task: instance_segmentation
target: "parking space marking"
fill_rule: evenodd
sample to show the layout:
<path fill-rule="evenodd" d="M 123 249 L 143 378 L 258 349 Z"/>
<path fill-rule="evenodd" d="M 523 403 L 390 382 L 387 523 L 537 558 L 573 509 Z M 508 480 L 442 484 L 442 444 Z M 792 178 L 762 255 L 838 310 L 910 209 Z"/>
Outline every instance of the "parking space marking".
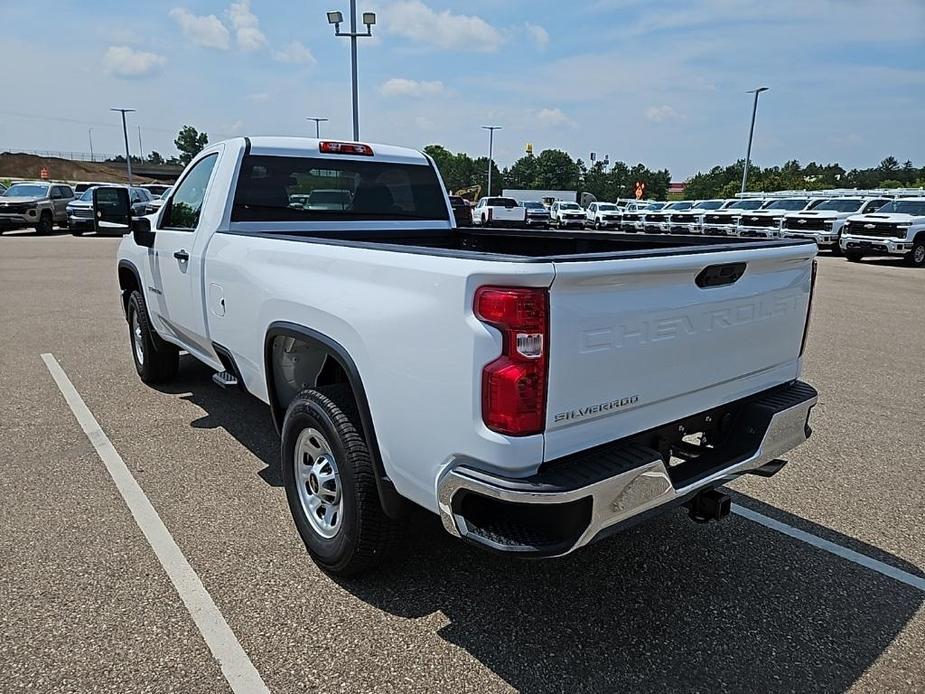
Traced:
<path fill-rule="evenodd" d="M 876 572 L 917 589 L 925 593 L 925 579 L 879 561 L 870 557 L 814 535 L 734 503 L 730 511 L 734 513 L 764 526 Z"/>
<path fill-rule="evenodd" d="M 148 498 L 53 355 L 46 353 L 41 356 L 47 368 L 81 427 L 94 447 L 138 525 L 181 598 L 210 650 L 217 661 L 231 689 L 237 694 L 268 693 L 268 688 L 197 575 L 172 537 Z"/>

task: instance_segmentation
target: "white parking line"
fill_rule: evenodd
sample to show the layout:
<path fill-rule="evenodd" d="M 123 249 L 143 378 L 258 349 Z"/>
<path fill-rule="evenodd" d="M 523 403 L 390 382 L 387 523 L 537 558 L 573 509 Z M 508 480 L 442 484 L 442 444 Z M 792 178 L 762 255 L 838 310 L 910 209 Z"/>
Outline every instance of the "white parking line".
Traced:
<path fill-rule="evenodd" d="M 138 525 L 174 586 L 222 671 L 232 690 L 237 694 L 263 693 L 269 690 L 199 578 L 168 531 L 155 509 L 53 355 L 41 354 L 42 358 L 70 408 L 107 470 Z"/>
<path fill-rule="evenodd" d="M 737 504 L 733 504 L 731 510 L 734 513 L 764 526 L 876 572 L 917 589 L 925 593 L 925 579 L 889 565 L 865 555 L 786 524 Z"/>

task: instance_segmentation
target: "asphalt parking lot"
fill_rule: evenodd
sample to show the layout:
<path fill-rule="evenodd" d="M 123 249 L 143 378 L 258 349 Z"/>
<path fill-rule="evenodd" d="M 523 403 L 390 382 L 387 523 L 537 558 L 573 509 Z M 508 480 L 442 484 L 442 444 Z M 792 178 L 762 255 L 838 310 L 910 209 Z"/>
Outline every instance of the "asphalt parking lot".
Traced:
<path fill-rule="evenodd" d="M 253 398 L 212 385 L 209 370 L 184 356 L 177 383 L 157 391 L 135 377 L 117 296 L 114 239 L 21 233 L 0 237 L 0 427 L 4 461 L 0 487 L 0 690 L 14 692 L 228 692 L 225 676 L 40 356 L 52 353 L 153 505 L 268 688 L 275 692 L 322 691 L 614 691 L 925 691 L 925 591 L 734 514 L 720 524 L 696 525 L 680 509 L 558 561 L 522 561 L 486 554 L 446 536 L 435 517 L 417 516 L 403 555 L 384 570 L 355 581 L 332 580 L 311 563 L 292 526 L 278 470 L 278 440 L 265 407 Z M 820 391 L 812 439 L 790 456 L 791 463 L 773 479 L 747 478 L 732 484 L 737 504 L 920 578 L 925 566 L 925 423 L 925 273 L 890 260 L 853 264 L 822 256 L 804 378 Z"/>

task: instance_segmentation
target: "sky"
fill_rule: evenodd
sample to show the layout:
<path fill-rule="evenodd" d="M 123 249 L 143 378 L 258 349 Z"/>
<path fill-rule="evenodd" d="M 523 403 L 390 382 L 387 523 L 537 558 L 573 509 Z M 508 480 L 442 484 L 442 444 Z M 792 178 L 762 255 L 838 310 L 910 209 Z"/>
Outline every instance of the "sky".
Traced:
<path fill-rule="evenodd" d="M 479 157 L 487 153 L 488 137 L 483 125 L 503 126 L 495 135 L 495 157 L 501 167 L 511 164 L 531 142 L 536 150 L 559 148 L 587 161 L 591 154 L 671 170 L 673 181 L 744 157 L 752 105 L 751 88 L 770 86 L 760 99 L 752 161 L 765 167 L 788 160 L 838 162 L 849 168 L 873 166 L 888 154 L 925 166 L 925 0 L 584 0 L 578 3 L 553 0 L 358 0 L 358 10 L 379 14 L 372 38 L 359 39 L 360 140 L 420 147 L 434 143 Z M 130 150 L 137 155 L 139 125 L 144 153 L 173 154 L 175 133 L 186 123 L 207 132 L 213 141 L 236 135 L 314 135 L 306 116 L 326 117 L 322 137 L 351 138 L 349 39 L 335 37 L 324 11 L 348 11 L 348 0 L 0 0 L 0 51 L 4 63 L 3 97 L 0 101 L 0 150 L 90 151 L 123 152 L 120 117 L 110 107 L 129 107 Z"/>

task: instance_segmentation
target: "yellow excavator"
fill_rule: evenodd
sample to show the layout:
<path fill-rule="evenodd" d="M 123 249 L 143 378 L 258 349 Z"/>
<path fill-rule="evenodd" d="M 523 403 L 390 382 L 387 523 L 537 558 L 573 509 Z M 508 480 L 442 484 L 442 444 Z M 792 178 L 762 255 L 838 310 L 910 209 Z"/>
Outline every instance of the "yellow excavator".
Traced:
<path fill-rule="evenodd" d="M 476 185 L 464 188 L 463 188 L 456 191 L 452 194 L 460 197 L 472 203 L 476 202 L 480 199 L 481 187 L 480 185 Z"/>

